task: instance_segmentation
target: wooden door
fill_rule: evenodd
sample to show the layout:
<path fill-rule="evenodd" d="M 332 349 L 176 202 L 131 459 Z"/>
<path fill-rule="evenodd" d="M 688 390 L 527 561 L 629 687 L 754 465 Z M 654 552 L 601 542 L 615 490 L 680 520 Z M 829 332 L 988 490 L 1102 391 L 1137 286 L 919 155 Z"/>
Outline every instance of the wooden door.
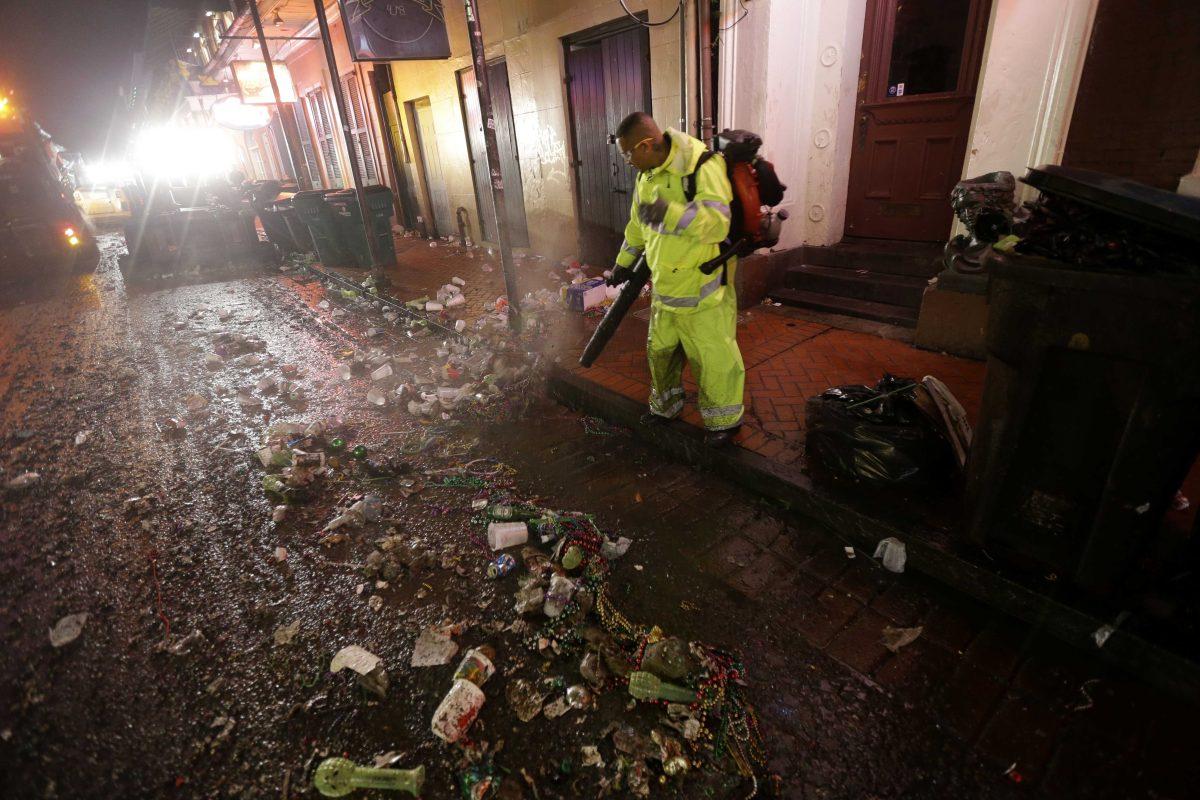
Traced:
<path fill-rule="evenodd" d="M 417 100 L 405 102 L 419 163 L 419 173 L 424 196 L 424 203 L 430 223 L 430 233 L 435 236 L 451 235 L 455 231 L 453 218 L 442 173 L 430 99 L 426 97 Z"/>
<path fill-rule="evenodd" d="M 643 26 L 610 26 L 568 38 L 565 47 L 576 186 L 577 215 L 580 231 L 580 256 L 586 263 L 610 265 L 619 249 L 629 215 L 636 172 L 624 162 L 616 145 L 608 145 L 608 138 L 625 116 L 634 111 L 651 111 L 648 32 Z"/>
<path fill-rule="evenodd" d="M 529 242 L 520 169 L 507 68 L 503 58 L 487 64 L 500 159 L 500 169 L 505 191 L 506 219 L 512 246 L 527 247 Z M 483 239 L 493 243 L 498 241 L 493 219 L 494 207 L 482 120 L 473 68 L 467 68 L 458 72 L 458 81 L 480 222 Z"/>
<path fill-rule="evenodd" d="M 961 176 L 989 10 L 990 0 L 870 0 L 863 44 L 850 172 L 845 233 L 849 236 L 918 241 L 945 241 L 953 219 L 948 194 Z"/>

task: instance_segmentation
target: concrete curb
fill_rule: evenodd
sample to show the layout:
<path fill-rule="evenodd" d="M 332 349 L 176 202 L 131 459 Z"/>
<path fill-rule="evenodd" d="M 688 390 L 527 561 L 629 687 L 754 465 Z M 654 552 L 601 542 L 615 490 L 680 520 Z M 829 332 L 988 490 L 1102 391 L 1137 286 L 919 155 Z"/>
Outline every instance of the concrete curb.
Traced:
<path fill-rule="evenodd" d="M 817 490 L 800 470 L 779 465 L 756 453 L 732 446 L 718 450 L 705 447 L 700 432 L 680 421 L 648 427 L 637 423 L 644 406 L 616 392 L 588 381 L 560 367 L 554 367 L 547 379 L 551 395 L 560 403 L 630 428 L 637 436 L 675 458 L 709 470 L 786 508 L 837 530 L 854 546 L 872 553 L 880 539 L 893 535 L 906 543 L 907 567 L 1003 612 L 1027 622 L 1057 638 L 1135 674 L 1153 686 L 1189 702 L 1200 704 L 1200 664 L 1118 628 L 1099 649 L 1092 635 L 1108 622 L 934 545 L 933 537 L 913 529 L 904 530 L 862 513 Z"/>

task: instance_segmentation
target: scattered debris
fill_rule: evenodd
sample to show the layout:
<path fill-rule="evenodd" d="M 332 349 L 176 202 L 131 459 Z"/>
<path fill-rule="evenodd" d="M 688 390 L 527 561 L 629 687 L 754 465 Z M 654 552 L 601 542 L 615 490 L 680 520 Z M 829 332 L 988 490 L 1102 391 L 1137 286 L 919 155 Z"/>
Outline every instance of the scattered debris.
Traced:
<path fill-rule="evenodd" d="M 71 643 L 80 636 L 89 617 L 88 613 L 84 612 L 63 616 L 49 632 L 49 637 L 52 647 L 59 648 Z"/>
<path fill-rule="evenodd" d="M 506 698 L 510 707 L 521 722 L 527 723 L 541 713 L 546 695 L 538 690 L 533 682 L 524 678 L 517 678 L 510 681 L 506 690 Z"/>
<path fill-rule="evenodd" d="M 893 537 L 887 537 L 879 542 L 873 556 L 875 558 L 880 559 L 884 568 L 894 573 L 904 573 L 906 558 L 906 549 L 903 542 Z"/>
<path fill-rule="evenodd" d="M 1094 707 L 1095 703 L 1090 691 L 1092 687 L 1100 683 L 1100 678 L 1094 678 L 1084 681 L 1080 688 L 1080 692 L 1084 698 L 1084 702 L 1072 707 L 1071 710 L 1077 712 L 1088 710 Z"/>
<path fill-rule="evenodd" d="M 33 486 L 40 480 L 41 476 L 36 472 L 31 471 L 20 474 L 16 477 L 9 480 L 5 483 L 5 488 L 12 491 L 17 491 L 24 490 Z"/>
<path fill-rule="evenodd" d="M 410 666 L 417 667 L 438 666 L 448 664 L 460 648 L 458 644 L 453 641 L 449 629 L 444 628 L 430 628 L 422 631 L 415 642 Z"/>
<path fill-rule="evenodd" d="M 494 674 L 494 652 L 484 648 L 477 648 L 468 652 L 456 670 L 451 688 L 434 713 L 431 724 L 431 731 L 443 741 L 452 743 L 458 741 L 474 721 L 487 698 L 480 687 Z"/>
<path fill-rule="evenodd" d="M 330 672 L 337 673 L 347 667 L 357 674 L 358 683 L 366 690 L 382 698 L 386 696 L 389 680 L 386 670 L 382 667 L 380 658 L 357 645 L 351 645 L 340 650 L 331 661 Z"/>
<path fill-rule="evenodd" d="M 1108 640 L 1116 630 L 1130 615 L 1130 611 L 1123 611 L 1118 614 L 1113 623 L 1100 626 L 1097 630 L 1093 632 L 1092 637 L 1098 649 L 1104 647 Z"/>
<path fill-rule="evenodd" d="M 888 625 L 883 628 L 882 635 L 882 642 L 886 649 L 896 654 L 902 648 L 916 641 L 923 633 L 923 626 L 907 627 L 895 627 Z"/>
<path fill-rule="evenodd" d="M 278 627 L 274 633 L 274 642 L 276 646 L 283 646 L 290 645 L 298 634 L 300 629 L 301 621 L 298 619 L 288 624 Z"/>

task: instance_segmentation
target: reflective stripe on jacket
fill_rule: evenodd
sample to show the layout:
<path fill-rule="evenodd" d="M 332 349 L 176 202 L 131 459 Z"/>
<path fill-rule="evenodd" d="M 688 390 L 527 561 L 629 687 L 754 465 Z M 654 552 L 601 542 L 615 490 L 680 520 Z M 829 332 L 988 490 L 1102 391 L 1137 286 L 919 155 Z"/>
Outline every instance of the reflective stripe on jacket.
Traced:
<path fill-rule="evenodd" d="M 705 147 L 699 139 L 669 128 L 666 134 L 672 144 L 666 161 L 656 169 L 640 173 L 637 179 L 624 241 L 616 259 L 617 266 L 630 267 L 644 251 L 651 272 L 654 305 L 676 312 L 686 313 L 720 302 L 725 293 L 720 270 L 705 276 L 698 267 L 718 255 L 719 245 L 729 234 L 732 193 L 723 157 L 717 154 L 708 159 L 695 176 L 695 193 L 693 201 L 687 201 L 685 177 L 692 173 Z M 652 226 L 643 224 L 638 218 L 638 205 L 654 203 L 657 198 L 667 201 L 668 206 L 663 223 Z"/>

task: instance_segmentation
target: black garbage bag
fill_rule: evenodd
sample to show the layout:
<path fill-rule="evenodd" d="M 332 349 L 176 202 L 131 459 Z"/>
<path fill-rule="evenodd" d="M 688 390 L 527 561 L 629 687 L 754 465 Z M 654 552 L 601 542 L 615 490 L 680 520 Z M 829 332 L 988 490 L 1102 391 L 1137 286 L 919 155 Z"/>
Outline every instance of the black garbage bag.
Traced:
<path fill-rule="evenodd" d="M 921 405 L 928 397 L 918 381 L 885 375 L 875 387 L 852 385 L 834 387 L 808 400 L 806 407 L 806 449 L 810 463 L 815 462 L 833 475 L 882 486 L 926 487 L 944 483 L 957 473 L 957 463 L 951 445 L 930 413 Z"/>

